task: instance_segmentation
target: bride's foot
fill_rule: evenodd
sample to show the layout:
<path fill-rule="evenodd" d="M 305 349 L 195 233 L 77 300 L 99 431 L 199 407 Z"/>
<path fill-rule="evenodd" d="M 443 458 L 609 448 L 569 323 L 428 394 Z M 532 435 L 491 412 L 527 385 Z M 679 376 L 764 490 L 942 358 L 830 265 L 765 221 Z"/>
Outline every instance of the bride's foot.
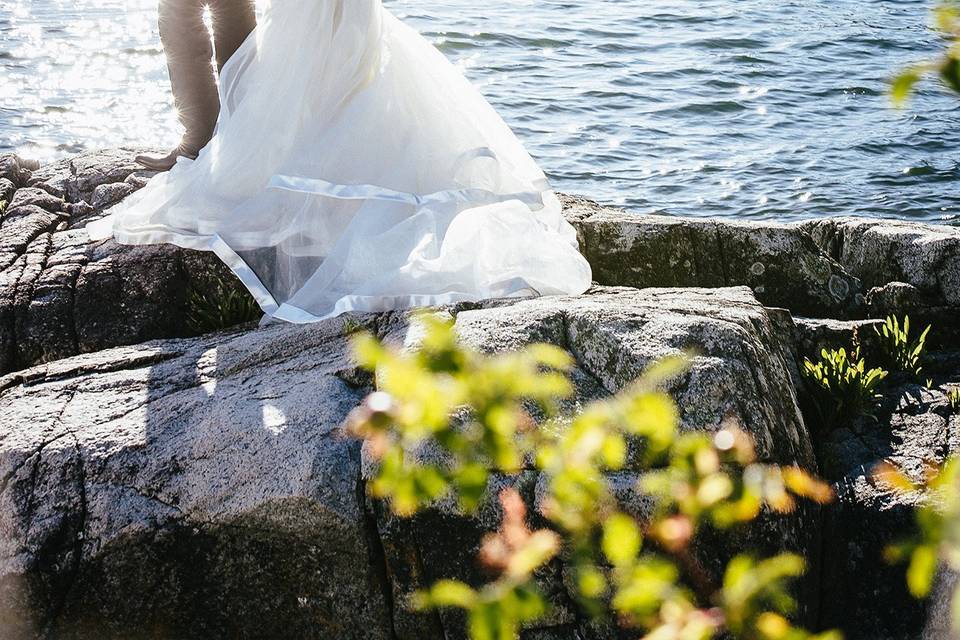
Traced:
<path fill-rule="evenodd" d="M 162 172 L 169 171 L 176 163 L 180 157 L 185 157 L 196 160 L 197 154 L 187 152 L 182 147 L 178 146 L 168 154 L 164 155 L 148 154 L 143 154 L 136 156 L 135 161 L 148 169 L 154 171 Z"/>

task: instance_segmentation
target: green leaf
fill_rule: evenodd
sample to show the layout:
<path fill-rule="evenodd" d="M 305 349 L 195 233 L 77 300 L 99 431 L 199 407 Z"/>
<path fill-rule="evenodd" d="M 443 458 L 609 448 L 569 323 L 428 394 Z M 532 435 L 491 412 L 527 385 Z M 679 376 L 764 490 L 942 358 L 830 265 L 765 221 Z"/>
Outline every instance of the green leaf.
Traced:
<path fill-rule="evenodd" d="M 628 429 L 637 434 L 644 435 L 666 429 L 672 430 L 679 420 L 678 410 L 673 400 L 669 395 L 662 393 L 643 393 L 634 398 L 630 404 Z"/>
<path fill-rule="evenodd" d="M 906 102 L 913 91 L 915 86 L 922 78 L 921 74 L 915 69 L 908 69 L 896 77 L 891 86 L 891 96 L 893 101 L 896 106 L 903 106 Z"/>
<path fill-rule="evenodd" d="M 469 633 L 471 640 L 499 640 L 500 632 L 500 618 L 498 610 L 488 606 L 473 608 L 469 617 Z"/>
<path fill-rule="evenodd" d="M 935 24 L 940 31 L 947 33 L 954 31 L 957 27 L 957 23 L 960 18 L 960 9 L 953 3 L 947 3 L 945 2 L 934 10 Z"/>
<path fill-rule="evenodd" d="M 440 469 L 434 466 L 425 466 L 418 468 L 414 475 L 414 480 L 419 496 L 426 501 L 432 501 L 441 497 L 446 494 L 449 488 L 447 480 L 445 476 Z"/>
<path fill-rule="evenodd" d="M 601 597 L 605 592 L 607 588 L 607 582 L 604 574 L 594 567 L 587 567 L 580 570 L 577 576 L 577 586 L 582 597 L 593 599 Z"/>
<path fill-rule="evenodd" d="M 754 560 L 750 557 L 746 555 L 738 555 L 731 560 L 727 565 L 723 581 L 724 589 L 736 589 L 738 585 L 742 582 L 753 568 L 755 564 Z"/>
<path fill-rule="evenodd" d="M 942 81 L 954 91 L 960 93 L 960 60 L 950 56 L 940 67 L 939 74 Z"/>
<path fill-rule="evenodd" d="M 520 550 L 516 552 L 510 560 L 507 574 L 514 579 L 526 578 L 535 571 L 550 561 L 558 553 L 560 546 L 559 537 L 551 531 L 543 530 L 533 534 Z"/>
<path fill-rule="evenodd" d="M 912 595 L 917 598 L 924 598 L 929 594 L 937 568 L 937 556 L 935 548 L 928 545 L 916 547 L 913 553 L 907 571 L 907 579 L 908 587 Z"/>
<path fill-rule="evenodd" d="M 475 511 L 486 489 L 489 472 L 484 464 L 469 463 L 462 466 L 455 475 L 454 482 L 461 507 L 468 512 Z"/>
<path fill-rule="evenodd" d="M 627 454 L 627 444 L 624 438 L 619 434 L 612 434 L 605 438 L 601 449 L 604 463 L 608 469 L 614 470 L 618 470 L 622 469 L 626 462 Z"/>
<path fill-rule="evenodd" d="M 521 621 L 525 622 L 537 619 L 545 614 L 547 610 L 547 606 L 543 598 L 535 588 L 521 586 L 515 589 L 511 603 L 514 615 Z"/>
<path fill-rule="evenodd" d="M 352 341 L 353 351 L 354 357 L 360 366 L 369 370 L 374 371 L 386 354 L 383 348 L 375 337 L 367 333 L 363 333 L 355 336 Z"/>
<path fill-rule="evenodd" d="M 663 384 L 679 376 L 689 369 L 692 358 L 692 354 L 687 354 L 677 357 L 668 357 L 656 362 L 645 371 L 641 383 L 648 388 L 652 388 Z"/>
<path fill-rule="evenodd" d="M 537 362 L 541 365 L 562 371 L 568 371 L 573 365 L 574 360 L 570 354 L 556 346 L 547 344 L 535 344 L 528 347 L 527 353 Z"/>
<path fill-rule="evenodd" d="M 478 595 L 474 590 L 462 582 L 450 580 L 440 580 L 426 594 L 420 594 L 414 601 L 418 608 L 431 607 L 454 607 L 466 609 L 472 608 L 478 602 Z"/>
<path fill-rule="evenodd" d="M 603 527 L 602 548 L 605 555 L 615 566 L 625 566 L 634 561 L 639 553 L 642 542 L 640 531 L 633 519 L 624 514 L 616 514 L 607 519 Z"/>

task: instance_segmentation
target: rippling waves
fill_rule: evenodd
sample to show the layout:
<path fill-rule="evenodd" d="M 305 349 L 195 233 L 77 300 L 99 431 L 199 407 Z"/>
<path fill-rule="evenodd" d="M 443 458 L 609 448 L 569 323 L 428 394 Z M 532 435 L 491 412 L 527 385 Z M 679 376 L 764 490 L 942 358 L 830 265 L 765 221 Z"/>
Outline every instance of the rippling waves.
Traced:
<path fill-rule="evenodd" d="M 462 67 L 524 140 L 558 188 L 646 212 L 787 219 L 850 214 L 951 221 L 960 221 L 960 100 L 933 83 L 924 84 L 909 110 L 893 110 L 886 94 L 886 81 L 894 70 L 935 50 L 938 38 L 927 27 L 928 2 L 909 0 L 514 0 L 480 3 L 464 0 L 386 0 L 392 10 L 419 29 Z M 155 0 L 0 1 L 0 148 L 50 158 L 89 148 L 127 143 L 171 145 L 177 136 L 155 24 Z"/>

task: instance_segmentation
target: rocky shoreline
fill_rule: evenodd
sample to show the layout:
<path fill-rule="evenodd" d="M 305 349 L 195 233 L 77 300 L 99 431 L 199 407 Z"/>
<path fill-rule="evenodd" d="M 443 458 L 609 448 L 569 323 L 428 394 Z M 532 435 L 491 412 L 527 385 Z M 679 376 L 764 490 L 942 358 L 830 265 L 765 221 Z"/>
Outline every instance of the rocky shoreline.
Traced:
<path fill-rule="evenodd" d="M 187 323 L 187 290 L 209 290 L 228 274 L 213 256 L 166 246 L 120 247 L 113 242 L 90 244 L 82 226 L 146 183 L 150 176 L 133 165 L 131 148 L 89 153 L 44 168 L 9 155 L 0 157 L 0 199 L 10 203 L 0 216 L 0 630 L 3 638 L 463 638 L 461 621 L 453 614 L 418 615 L 404 607 L 411 593 L 441 577 L 478 578 L 474 559 L 481 535 L 498 519 L 493 502 L 473 519 L 441 506 L 411 521 L 398 521 L 365 496 L 362 447 L 340 434 L 343 417 L 372 389 L 347 356 L 349 334 L 359 328 L 410 346 L 407 313 L 363 314 L 298 328 L 284 325 L 245 327 L 194 337 Z M 739 547 L 802 551 L 812 568 L 799 586 L 803 620 L 811 628 L 841 627 L 850 639 L 934 638 L 943 632 L 944 607 L 916 604 L 905 592 L 903 569 L 883 565 L 882 548 L 910 530 L 909 504 L 873 484 L 869 469 L 884 459 L 915 471 L 960 449 L 960 417 L 950 411 L 945 385 L 960 383 L 960 228 L 839 217 L 794 225 L 648 216 L 613 210 L 580 198 L 563 197 L 567 218 L 574 224 L 599 286 L 577 298 L 493 301 L 440 310 L 454 318 L 464 341 L 490 351 L 549 341 L 569 351 L 577 361 L 578 404 L 619 391 L 656 358 L 694 348 L 699 354 L 690 373 L 672 389 L 689 429 L 714 429 L 724 420 L 735 419 L 756 438 L 765 461 L 799 464 L 833 481 L 839 501 L 825 508 L 762 520 L 724 543 L 705 544 L 697 551 L 710 567 Z M 855 332 L 890 312 L 933 323 L 930 390 L 901 380 L 887 392 L 876 418 L 829 431 L 813 411 L 798 369 L 821 346 L 847 344 Z M 571 603 L 562 566 L 542 578 L 554 601 L 554 618 L 525 634 L 525 640 L 616 639 L 616 631 L 584 620 Z M 539 481 L 534 471 L 498 483 L 514 482 L 533 505 Z M 625 475 L 623 499 L 642 513 L 643 501 Z M 873 348 L 869 330 L 859 330 L 868 358 Z"/>

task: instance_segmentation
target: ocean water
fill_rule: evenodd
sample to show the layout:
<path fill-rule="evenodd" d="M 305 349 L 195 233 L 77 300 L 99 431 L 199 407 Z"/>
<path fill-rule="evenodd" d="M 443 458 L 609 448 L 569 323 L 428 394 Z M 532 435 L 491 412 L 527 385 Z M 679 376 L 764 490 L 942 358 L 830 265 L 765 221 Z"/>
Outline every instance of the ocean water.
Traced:
<path fill-rule="evenodd" d="M 418 29 L 464 70 L 525 142 L 558 189 L 644 212 L 785 219 L 849 214 L 960 222 L 960 99 L 933 82 L 925 83 L 907 109 L 893 109 L 886 92 L 888 79 L 898 68 L 936 52 L 940 39 L 928 26 L 929 1 L 913 0 L 508 0 L 480 3 L 464 0 L 385 0 L 389 8 Z M 94 148 L 124 144 L 171 145 L 179 138 L 156 28 L 156 0 L 0 0 L 0 148 L 47 160 Z M 291 55 L 310 55 L 303 46 Z"/>

